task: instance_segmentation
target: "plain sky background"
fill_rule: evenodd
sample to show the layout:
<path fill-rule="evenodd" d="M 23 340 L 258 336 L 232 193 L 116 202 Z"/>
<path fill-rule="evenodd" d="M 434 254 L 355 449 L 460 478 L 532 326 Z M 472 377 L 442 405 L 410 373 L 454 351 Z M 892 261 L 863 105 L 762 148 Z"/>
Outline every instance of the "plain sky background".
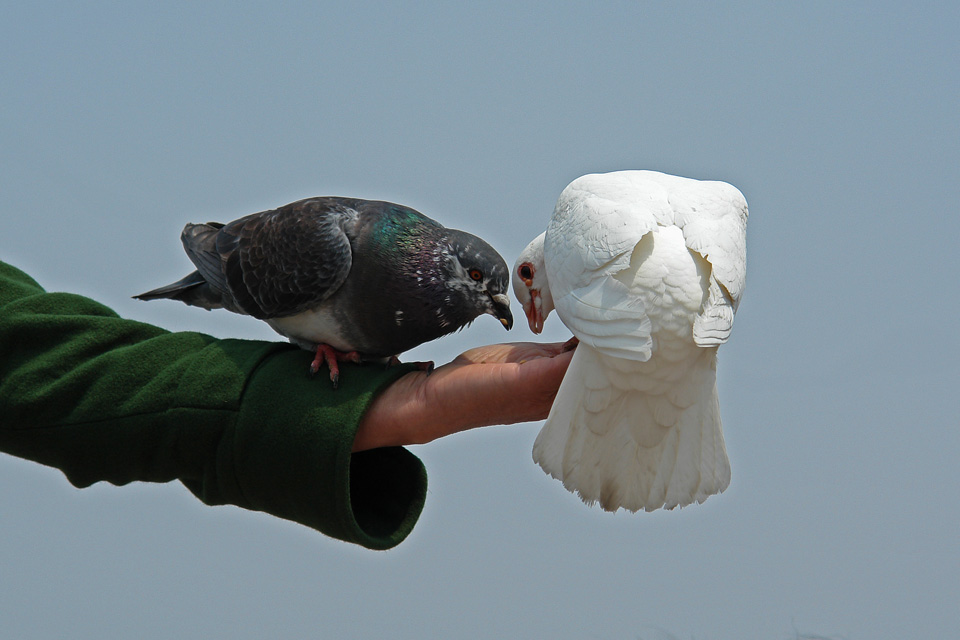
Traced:
<path fill-rule="evenodd" d="M 680 511 L 613 515 L 585 506 L 532 463 L 530 451 L 540 424 L 487 428 L 412 448 L 427 465 L 431 485 L 422 518 L 409 539 L 389 553 L 367 551 L 260 513 L 202 505 L 180 484 L 72 487 L 59 471 L 0 455 L 0 634 L 12 638 L 425 638 L 590 638 L 738 640 L 822 637 L 851 639 L 956 638 L 960 630 L 960 302 L 960 214 L 960 5 L 953 2 L 353 2 L 347 3 L 5 3 L 0 35 L 0 258 L 25 269 L 49 289 L 86 293 L 128 316 L 173 329 L 272 340 L 280 337 L 255 320 L 169 302 L 141 303 L 129 296 L 182 277 L 191 268 L 177 238 L 184 223 L 231 219 L 313 195 L 341 195 L 396 201 L 485 238 L 511 263 L 529 240 L 544 228 L 561 188 L 582 173 L 643 168 L 734 183 L 749 201 L 747 288 L 731 340 L 719 352 L 720 399 L 733 478 L 726 493 Z M 406 354 L 443 363 L 473 345 L 533 338 L 522 321 L 508 335 L 494 319 L 482 316 L 469 329 Z M 553 316 L 545 339 L 569 335 Z"/>

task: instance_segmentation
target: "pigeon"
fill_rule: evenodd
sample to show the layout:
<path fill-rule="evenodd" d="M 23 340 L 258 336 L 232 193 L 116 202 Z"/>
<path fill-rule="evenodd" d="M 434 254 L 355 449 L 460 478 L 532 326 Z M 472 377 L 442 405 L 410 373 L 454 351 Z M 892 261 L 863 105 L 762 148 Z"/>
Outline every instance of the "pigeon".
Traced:
<path fill-rule="evenodd" d="M 730 465 L 723 438 L 716 382 L 717 349 L 728 339 L 745 284 L 745 234 L 748 215 L 747 203 L 738 189 L 724 182 L 695 180 L 652 171 L 623 171 L 581 176 L 563 189 L 547 228 L 524 249 L 513 268 L 513 287 L 533 332 L 538 334 L 553 309 L 580 342 L 533 448 L 534 461 L 589 505 L 598 503 L 603 510 L 653 511 L 699 503 L 729 487 Z"/>
<path fill-rule="evenodd" d="M 336 197 L 314 197 L 246 216 L 229 223 L 186 224 L 180 238 L 196 270 L 177 282 L 133 297 L 140 300 L 173 299 L 205 309 L 222 309 L 259 318 L 292 342 L 317 354 L 310 367 L 313 374 L 326 362 L 334 387 L 339 382 L 339 361 L 396 361 L 400 353 L 460 329 L 484 313 L 495 316 L 509 331 L 513 323 L 507 292 L 510 273 L 504 260 L 488 243 L 469 233 L 448 228 L 411 208 L 388 202 Z"/>

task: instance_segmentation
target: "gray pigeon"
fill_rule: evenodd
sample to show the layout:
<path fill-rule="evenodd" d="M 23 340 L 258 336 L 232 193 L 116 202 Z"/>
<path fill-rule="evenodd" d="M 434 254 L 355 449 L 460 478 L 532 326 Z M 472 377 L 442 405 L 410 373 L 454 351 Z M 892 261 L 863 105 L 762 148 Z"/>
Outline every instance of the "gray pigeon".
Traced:
<path fill-rule="evenodd" d="M 465 327 L 484 312 L 495 316 L 509 330 L 513 323 L 507 294 L 509 272 L 503 259 L 488 243 L 471 234 L 446 228 L 411 208 L 387 202 L 335 197 L 320 197 L 301 200 L 276 209 L 245 216 L 230 223 L 187 224 L 180 236 L 185 250 L 197 270 L 177 282 L 133 297 L 143 300 L 169 298 L 207 309 L 222 308 L 264 320 L 276 331 L 303 348 L 317 353 L 310 370 L 314 372 L 326 361 L 334 386 L 340 377 L 336 360 L 396 359 L 397 354 Z"/>

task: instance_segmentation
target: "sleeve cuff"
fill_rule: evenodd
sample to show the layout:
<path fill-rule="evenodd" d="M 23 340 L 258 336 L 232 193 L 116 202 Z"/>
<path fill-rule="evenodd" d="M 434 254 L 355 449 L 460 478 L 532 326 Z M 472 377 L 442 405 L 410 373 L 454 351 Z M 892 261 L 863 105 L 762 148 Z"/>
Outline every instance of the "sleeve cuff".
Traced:
<path fill-rule="evenodd" d="M 402 365 L 388 368 L 375 364 L 360 365 L 343 364 L 339 387 L 334 390 L 325 375 L 309 376 L 310 353 L 287 347 L 266 357 L 253 372 L 242 395 L 236 427 L 226 432 L 218 450 L 218 483 L 227 501 L 249 509 L 258 510 L 317 529 L 327 535 L 374 549 L 390 549 L 404 540 L 416 524 L 425 502 L 427 478 L 422 462 L 407 450 L 396 446 L 354 454 L 350 453 L 359 421 L 373 398 L 380 390 L 414 368 Z"/>

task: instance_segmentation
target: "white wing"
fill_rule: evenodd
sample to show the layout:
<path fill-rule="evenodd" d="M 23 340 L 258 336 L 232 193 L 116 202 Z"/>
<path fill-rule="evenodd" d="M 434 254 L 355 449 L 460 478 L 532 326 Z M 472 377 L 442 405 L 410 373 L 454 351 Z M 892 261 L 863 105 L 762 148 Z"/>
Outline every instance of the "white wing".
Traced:
<path fill-rule="evenodd" d="M 744 290 L 746 270 L 746 227 L 748 214 L 747 203 L 740 191 L 725 182 L 688 181 L 680 188 L 670 193 L 669 204 L 674 213 L 675 224 L 682 229 L 686 245 L 707 260 L 712 269 L 707 300 L 694 325 L 693 333 L 695 342 L 700 346 L 716 346 L 727 341 L 732 329 L 734 316 Z"/>
<path fill-rule="evenodd" d="M 650 323 L 641 300 L 631 295 L 628 287 L 616 279 L 616 274 L 629 267 L 634 250 L 642 238 L 659 224 L 669 224 L 671 216 L 665 190 L 652 182 L 638 190 L 628 171 L 613 174 L 590 174 L 573 181 L 561 194 L 545 236 L 544 257 L 550 288 L 558 314 L 570 330 L 582 341 L 609 355 L 643 361 L 649 360 L 652 347 Z"/>

